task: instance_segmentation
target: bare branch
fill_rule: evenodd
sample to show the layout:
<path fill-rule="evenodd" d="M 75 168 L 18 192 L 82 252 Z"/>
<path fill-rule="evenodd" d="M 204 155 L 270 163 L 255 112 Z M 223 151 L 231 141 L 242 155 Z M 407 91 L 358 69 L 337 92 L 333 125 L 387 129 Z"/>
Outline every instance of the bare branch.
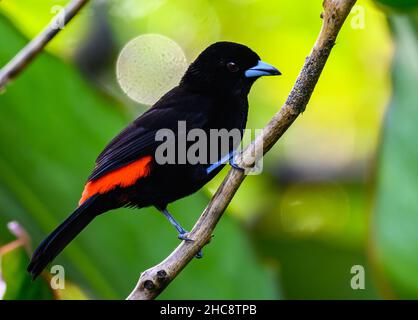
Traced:
<path fill-rule="evenodd" d="M 11 61 L 0 70 L 0 91 L 4 89 L 8 82 L 18 75 L 38 54 L 62 29 L 79 11 L 89 0 L 73 0 L 62 11 L 58 13 L 46 28 L 36 37 L 25 46 Z"/>
<path fill-rule="evenodd" d="M 356 0 L 325 0 L 323 4 L 324 11 L 321 15 L 323 26 L 311 53 L 307 58 L 304 66 L 285 104 L 266 126 L 263 131 L 243 153 L 241 157 L 237 160 L 239 165 L 252 166 L 256 160 L 253 155 L 255 150 L 262 146 L 264 153 L 268 152 L 305 108 L 310 98 L 335 42 L 341 28 Z M 195 240 L 191 242 L 182 242 L 164 261 L 142 273 L 136 286 L 127 299 L 132 300 L 146 300 L 153 299 L 161 293 L 165 288 L 193 258 L 201 248 L 210 241 L 212 233 L 223 213 L 245 177 L 244 173 L 235 169 L 231 169 L 209 204 L 198 220 L 190 233 L 190 238 Z"/>

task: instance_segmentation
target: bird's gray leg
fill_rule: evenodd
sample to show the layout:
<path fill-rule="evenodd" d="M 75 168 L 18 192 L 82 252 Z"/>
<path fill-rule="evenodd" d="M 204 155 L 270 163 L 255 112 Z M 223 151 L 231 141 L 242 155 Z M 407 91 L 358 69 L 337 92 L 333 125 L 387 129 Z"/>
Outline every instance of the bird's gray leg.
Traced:
<path fill-rule="evenodd" d="M 188 233 L 175 219 L 169 212 L 165 207 L 164 209 L 160 209 L 160 210 L 172 225 L 175 227 L 179 234 L 179 239 L 187 241 L 193 241 L 190 239 L 186 239 L 184 235 L 185 235 Z"/>
<path fill-rule="evenodd" d="M 188 237 L 188 231 L 183 228 L 169 212 L 166 208 L 161 208 L 157 207 L 158 210 L 163 213 L 170 223 L 170 224 L 174 226 L 178 232 L 178 239 L 188 242 L 190 242 L 195 241 L 189 238 Z M 202 258 L 203 256 L 201 249 L 195 256 L 197 258 Z"/>

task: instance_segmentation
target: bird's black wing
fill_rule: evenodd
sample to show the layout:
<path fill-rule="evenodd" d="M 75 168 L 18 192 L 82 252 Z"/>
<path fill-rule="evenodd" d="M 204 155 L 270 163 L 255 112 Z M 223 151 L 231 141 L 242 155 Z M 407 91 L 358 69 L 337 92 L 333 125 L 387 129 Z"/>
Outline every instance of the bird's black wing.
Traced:
<path fill-rule="evenodd" d="M 96 180 L 110 172 L 127 165 L 145 156 L 149 155 L 153 156 L 157 147 L 163 142 L 159 141 L 155 141 L 155 136 L 159 129 L 171 129 L 177 135 L 178 121 L 186 121 L 187 129 L 200 128 L 205 128 L 208 124 L 210 117 L 211 102 L 203 97 L 183 92 L 176 88 L 171 91 L 162 98 L 150 109 L 133 122 L 110 142 L 98 157 L 96 161 L 96 165 L 88 180 L 91 181 Z"/>

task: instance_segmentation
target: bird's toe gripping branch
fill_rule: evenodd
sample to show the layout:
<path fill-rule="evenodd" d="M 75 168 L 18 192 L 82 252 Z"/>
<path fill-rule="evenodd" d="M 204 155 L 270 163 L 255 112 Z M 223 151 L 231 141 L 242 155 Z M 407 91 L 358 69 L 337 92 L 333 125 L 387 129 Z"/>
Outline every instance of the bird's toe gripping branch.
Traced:
<path fill-rule="evenodd" d="M 215 170 L 216 169 L 228 162 L 234 168 L 243 172 L 245 171 L 245 168 L 240 167 L 236 162 L 235 159 L 235 157 L 237 153 L 236 151 L 231 151 L 230 153 L 225 156 L 215 163 L 211 164 L 206 170 L 207 174 L 209 174 Z"/>
<path fill-rule="evenodd" d="M 179 233 L 178 238 L 179 239 L 183 241 L 190 242 L 194 242 L 194 240 L 190 238 L 189 237 L 189 232 L 185 231 L 187 232 L 181 233 Z M 203 257 L 203 253 L 202 250 L 198 250 L 200 251 L 195 255 L 195 258 L 199 259 Z"/>
<path fill-rule="evenodd" d="M 158 208 L 164 215 L 168 220 L 176 229 L 178 232 L 178 239 L 179 239 L 186 242 L 193 242 L 194 240 L 190 238 L 189 237 L 189 232 L 183 228 L 169 212 L 166 208 Z M 203 257 L 203 255 L 202 250 L 199 250 L 195 257 L 199 259 Z"/>
<path fill-rule="evenodd" d="M 179 233 L 178 235 L 178 239 L 182 240 L 183 241 L 189 242 L 193 242 L 194 240 L 190 238 L 189 239 L 189 234 L 187 231 L 183 233 Z"/>
<path fill-rule="evenodd" d="M 242 172 L 245 172 L 245 168 L 242 167 L 237 164 L 235 160 L 235 153 L 233 153 L 229 160 L 229 163 L 233 168 L 238 170 Z"/>

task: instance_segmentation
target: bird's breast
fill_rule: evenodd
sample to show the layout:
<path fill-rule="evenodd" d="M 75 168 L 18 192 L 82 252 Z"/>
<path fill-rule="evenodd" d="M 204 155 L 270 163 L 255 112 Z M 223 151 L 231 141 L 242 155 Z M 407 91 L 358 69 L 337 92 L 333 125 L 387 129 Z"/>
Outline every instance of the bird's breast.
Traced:
<path fill-rule="evenodd" d="M 239 97 L 232 96 L 217 103 L 217 107 L 215 112 L 213 114 L 213 126 L 217 129 L 225 129 L 229 130 L 236 129 L 242 130 L 245 129 L 247 120 L 248 112 L 248 101 L 246 97 Z"/>

